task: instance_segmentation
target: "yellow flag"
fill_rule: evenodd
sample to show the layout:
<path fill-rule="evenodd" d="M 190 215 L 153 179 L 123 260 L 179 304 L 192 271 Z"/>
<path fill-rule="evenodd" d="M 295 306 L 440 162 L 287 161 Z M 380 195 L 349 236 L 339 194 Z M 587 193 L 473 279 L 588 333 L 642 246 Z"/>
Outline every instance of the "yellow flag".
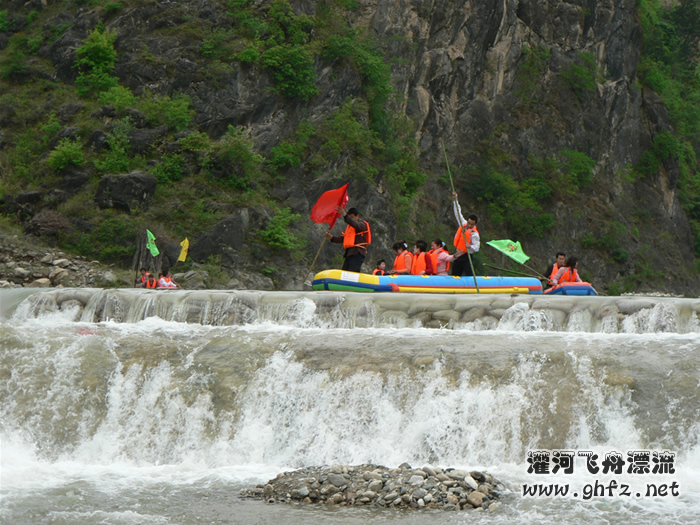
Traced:
<path fill-rule="evenodd" d="M 180 244 L 182 248 L 179 256 L 177 260 L 177 261 L 181 261 L 183 262 L 186 260 L 187 254 L 189 247 L 189 243 L 188 238 L 185 238 Z"/>

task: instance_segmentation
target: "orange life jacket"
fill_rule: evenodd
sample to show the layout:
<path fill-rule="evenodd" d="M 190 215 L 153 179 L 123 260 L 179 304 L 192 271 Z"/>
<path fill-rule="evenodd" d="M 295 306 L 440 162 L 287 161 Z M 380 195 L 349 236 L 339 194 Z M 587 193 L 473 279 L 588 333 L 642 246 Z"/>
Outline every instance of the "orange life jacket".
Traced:
<path fill-rule="evenodd" d="M 151 275 L 147 281 L 146 282 L 146 288 L 149 288 L 154 289 L 158 287 L 158 281 Z"/>
<path fill-rule="evenodd" d="M 549 277 L 549 281 L 551 282 L 553 280 L 557 273 L 560 268 L 559 267 L 557 263 L 554 263 L 553 265 L 553 269 Z"/>
<path fill-rule="evenodd" d="M 415 275 L 420 275 L 421 273 L 426 271 L 426 255 L 425 251 L 413 256 L 413 261 L 410 274 Z"/>
<path fill-rule="evenodd" d="M 455 234 L 453 242 L 454 246 L 459 250 L 463 252 L 467 252 L 467 244 L 471 244 L 471 236 L 473 232 L 479 233 L 476 225 L 471 228 L 466 228 L 466 225 L 461 226 L 463 227 L 458 228 Z M 466 239 L 466 245 L 465 242 L 465 237 Z M 464 231 L 464 234 L 461 232 Z"/>
<path fill-rule="evenodd" d="M 430 257 L 432 265 L 432 271 L 431 275 L 436 275 L 438 271 L 438 253 L 443 252 L 449 254 L 448 251 L 441 247 L 441 248 L 427 252 Z M 445 272 L 449 271 L 450 263 L 446 261 L 445 266 Z"/>
<path fill-rule="evenodd" d="M 371 242 L 371 232 L 369 222 L 364 221 L 367 227 L 366 231 L 356 232 L 355 228 L 348 224 L 343 234 L 343 245 L 345 249 L 353 247 L 367 247 Z"/>
<path fill-rule="evenodd" d="M 578 275 L 576 269 L 571 270 L 569 267 L 563 273 L 559 279 L 558 284 L 569 282 L 577 282 Z"/>
<path fill-rule="evenodd" d="M 403 270 L 407 270 L 405 256 L 407 253 L 410 257 L 412 264 L 413 262 L 413 254 L 407 250 L 404 250 L 396 256 L 394 261 L 393 270 L 396 271 Z"/>
<path fill-rule="evenodd" d="M 385 271 L 378 268 L 377 268 L 373 270 L 373 275 L 385 275 L 386 273 Z"/>
<path fill-rule="evenodd" d="M 140 281 L 142 284 L 147 282 L 146 281 L 151 277 L 151 274 L 147 272 L 147 273 L 140 276 Z"/>

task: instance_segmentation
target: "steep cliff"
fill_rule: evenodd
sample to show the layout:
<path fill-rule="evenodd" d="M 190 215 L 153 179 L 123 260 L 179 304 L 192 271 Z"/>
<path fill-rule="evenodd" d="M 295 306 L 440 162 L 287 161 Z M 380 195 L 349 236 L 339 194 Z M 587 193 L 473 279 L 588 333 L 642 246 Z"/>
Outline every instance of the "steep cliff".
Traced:
<path fill-rule="evenodd" d="M 350 181 L 350 203 L 372 222 L 374 241 L 366 270 L 379 258 L 391 259 L 394 240 L 451 239 L 455 226 L 451 217 L 448 166 L 463 207 L 478 214 L 483 239 L 520 239 L 537 270 L 543 271 L 556 250 L 578 255 L 585 276 L 603 291 L 652 290 L 699 294 L 700 280 L 694 268 L 693 231 L 679 200 L 679 161 L 658 146 L 675 132 L 661 98 L 637 79 L 642 34 L 635 0 L 371 1 L 200 0 L 125 2 L 7 1 L 7 27 L 0 40 L 5 64 L 0 110 L 3 210 L 62 245 L 85 251 L 99 243 L 104 256 L 129 262 L 137 232 L 151 227 L 173 263 L 182 237 L 189 236 L 194 261 L 215 261 L 234 275 L 269 274 L 279 288 L 299 288 L 325 229 L 307 220 L 312 204 L 322 192 Z M 324 245 L 316 267 L 338 266 L 341 249 Z M 476 264 L 506 265 L 501 255 L 484 245 Z"/>

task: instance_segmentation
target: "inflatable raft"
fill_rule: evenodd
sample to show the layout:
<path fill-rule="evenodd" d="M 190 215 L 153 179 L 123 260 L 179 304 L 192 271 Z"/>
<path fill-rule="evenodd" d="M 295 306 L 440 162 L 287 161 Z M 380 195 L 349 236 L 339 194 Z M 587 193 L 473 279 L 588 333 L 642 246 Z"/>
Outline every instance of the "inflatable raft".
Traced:
<path fill-rule="evenodd" d="M 591 284 L 587 282 L 566 282 L 545 290 L 544 293 L 550 295 L 575 295 L 579 296 L 584 295 L 598 295 L 598 294 Z"/>
<path fill-rule="evenodd" d="M 333 269 L 319 272 L 315 275 L 312 284 L 314 290 L 350 291 L 363 292 L 397 292 L 420 293 L 449 293 L 472 294 L 477 293 L 473 277 L 406 275 L 379 276 Z M 502 293 L 517 294 L 542 294 L 542 285 L 538 279 L 526 277 L 502 277 L 478 276 L 476 280 L 479 288 L 479 293 L 486 294 Z"/>

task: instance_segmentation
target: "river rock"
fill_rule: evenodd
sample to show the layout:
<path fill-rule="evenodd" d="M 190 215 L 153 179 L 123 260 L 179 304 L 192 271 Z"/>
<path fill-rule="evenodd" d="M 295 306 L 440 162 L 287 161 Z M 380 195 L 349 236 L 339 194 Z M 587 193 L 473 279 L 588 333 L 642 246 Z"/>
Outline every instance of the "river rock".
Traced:
<path fill-rule="evenodd" d="M 49 276 L 48 276 L 52 283 L 56 284 L 60 283 L 64 280 L 69 276 L 69 270 L 62 268 L 57 268 L 50 272 Z"/>
<path fill-rule="evenodd" d="M 15 277 L 17 277 L 21 279 L 25 279 L 29 277 L 31 275 L 31 271 L 25 269 L 21 267 L 15 267 L 13 273 Z"/>
<path fill-rule="evenodd" d="M 482 505 L 483 501 L 486 496 L 482 493 L 478 491 L 474 491 L 469 493 L 467 497 L 467 502 L 474 507 L 479 507 Z"/>
<path fill-rule="evenodd" d="M 380 479 L 376 479 L 372 481 L 371 481 L 368 486 L 368 490 L 376 492 L 381 491 L 383 487 L 383 481 Z"/>
<path fill-rule="evenodd" d="M 28 287 L 37 288 L 46 288 L 51 286 L 51 283 L 50 279 L 46 278 L 40 278 L 35 280 L 28 285 Z"/>
<path fill-rule="evenodd" d="M 71 265 L 71 261 L 67 259 L 63 258 L 58 259 L 54 260 L 52 264 L 55 266 L 63 268 L 67 268 Z"/>
<path fill-rule="evenodd" d="M 348 484 L 348 480 L 344 477 L 340 475 L 332 473 L 331 472 L 328 476 L 328 482 L 332 483 L 335 487 L 340 487 L 344 486 Z"/>
<path fill-rule="evenodd" d="M 465 483 L 469 486 L 474 490 L 477 490 L 478 486 L 478 483 L 473 479 L 471 475 L 467 474 L 464 479 Z"/>
<path fill-rule="evenodd" d="M 423 483 L 424 481 L 424 477 L 418 475 L 414 475 L 409 478 L 409 484 L 414 485 L 419 485 Z"/>

